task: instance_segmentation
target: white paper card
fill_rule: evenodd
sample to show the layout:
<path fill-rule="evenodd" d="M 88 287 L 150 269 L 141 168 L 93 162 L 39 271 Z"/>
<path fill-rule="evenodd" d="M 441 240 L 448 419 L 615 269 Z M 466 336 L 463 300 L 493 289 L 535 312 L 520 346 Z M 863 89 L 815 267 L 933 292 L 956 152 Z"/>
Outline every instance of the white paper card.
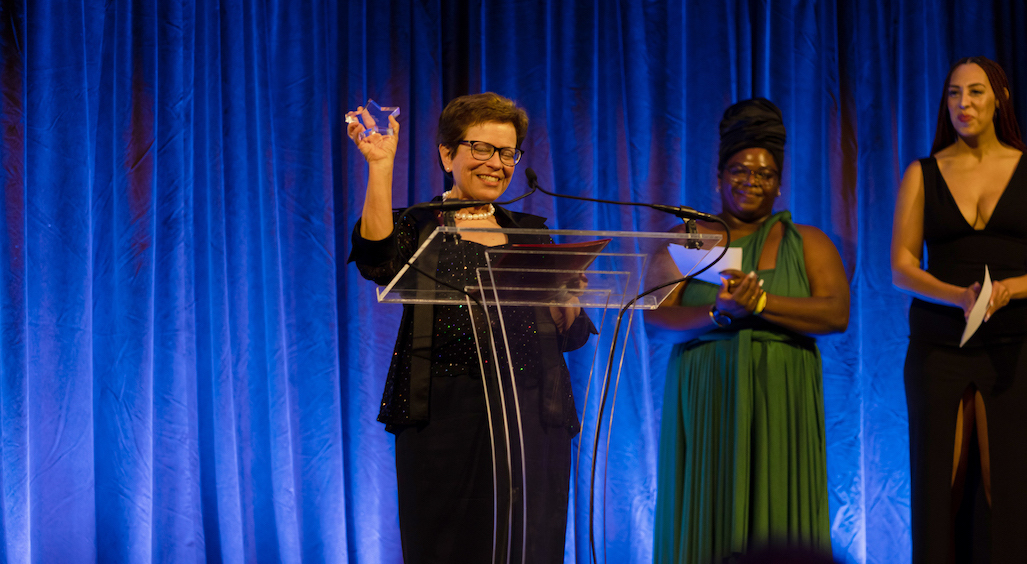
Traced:
<path fill-rule="evenodd" d="M 980 327 L 989 304 L 992 292 L 992 283 L 987 265 L 985 268 L 985 278 L 977 299 L 973 306 L 967 319 L 967 324 L 964 330 L 959 346 L 962 347 Z"/>
<path fill-rule="evenodd" d="M 688 249 L 680 245 L 668 245 L 669 251 L 676 265 L 684 277 L 689 271 L 696 272 L 720 257 L 724 247 L 718 246 L 708 252 L 696 249 Z M 699 274 L 694 278 L 716 285 L 721 285 L 720 272 L 727 269 L 733 269 L 742 270 L 742 247 L 729 247 L 724 257 L 708 270 Z"/>

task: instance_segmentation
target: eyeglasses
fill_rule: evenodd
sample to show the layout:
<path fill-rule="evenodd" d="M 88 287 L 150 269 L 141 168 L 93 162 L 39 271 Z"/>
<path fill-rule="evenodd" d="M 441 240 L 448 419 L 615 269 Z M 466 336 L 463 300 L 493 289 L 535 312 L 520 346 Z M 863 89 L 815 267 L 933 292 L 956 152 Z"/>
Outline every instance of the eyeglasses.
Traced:
<path fill-rule="evenodd" d="M 515 166 L 523 154 L 522 150 L 511 147 L 498 148 L 488 142 L 463 140 L 459 144 L 469 146 L 473 157 L 478 160 L 483 161 L 488 161 L 498 150 L 500 162 L 508 166 Z"/>
<path fill-rule="evenodd" d="M 764 184 L 769 183 L 778 176 L 778 172 L 772 169 L 764 167 L 754 171 L 743 165 L 733 165 L 726 170 L 732 182 L 739 183 L 746 181 L 753 175 L 757 183 Z"/>

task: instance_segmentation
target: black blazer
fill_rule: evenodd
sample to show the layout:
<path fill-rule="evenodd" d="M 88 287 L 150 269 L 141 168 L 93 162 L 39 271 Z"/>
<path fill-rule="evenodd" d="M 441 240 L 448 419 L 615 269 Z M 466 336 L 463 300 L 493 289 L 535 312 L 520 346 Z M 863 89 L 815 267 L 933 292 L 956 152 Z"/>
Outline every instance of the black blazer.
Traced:
<path fill-rule="evenodd" d="M 403 426 L 420 424 L 429 421 L 429 410 L 433 317 L 432 305 L 405 304 L 392 360 L 386 382 L 378 418 L 390 432 L 397 432 Z M 536 326 L 540 332 L 539 344 L 543 367 L 542 419 L 545 424 L 565 427 L 575 435 L 580 428 L 571 391 L 569 372 L 561 352 L 579 349 L 597 330 L 585 314 L 579 315 L 570 329 L 559 336 L 547 308 L 536 308 Z M 437 227 L 444 224 L 443 213 L 432 210 L 416 209 L 411 212 L 389 237 L 380 241 L 370 241 L 361 237 L 359 220 L 354 228 L 349 262 L 355 262 L 363 277 L 381 285 L 388 284 L 411 256 Z M 496 205 L 496 220 L 504 228 L 545 229 L 545 219 L 534 215 L 510 211 Z M 510 236 L 510 243 L 551 243 L 549 236 Z M 437 257 L 422 257 L 420 265 L 429 273 L 437 269 Z M 403 210 L 394 210 L 394 217 L 398 219 Z M 435 284 L 423 277 L 426 284 Z M 468 367 L 476 371 L 479 367 Z"/>

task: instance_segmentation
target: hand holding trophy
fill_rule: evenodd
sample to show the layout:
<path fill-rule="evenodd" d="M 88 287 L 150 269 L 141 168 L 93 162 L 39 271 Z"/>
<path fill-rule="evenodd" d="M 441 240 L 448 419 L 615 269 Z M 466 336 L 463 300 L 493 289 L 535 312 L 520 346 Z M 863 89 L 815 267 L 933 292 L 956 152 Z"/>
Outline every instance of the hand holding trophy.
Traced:
<path fill-rule="evenodd" d="M 398 140 L 399 124 L 396 118 L 400 113 L 400 109 L 396 107 L 382 107 L 370 98 L 365 105 L 346 113 L 345 118 L 348 134 L 369 163 L 387 159 L 392 160 L 395 156 Z"/>

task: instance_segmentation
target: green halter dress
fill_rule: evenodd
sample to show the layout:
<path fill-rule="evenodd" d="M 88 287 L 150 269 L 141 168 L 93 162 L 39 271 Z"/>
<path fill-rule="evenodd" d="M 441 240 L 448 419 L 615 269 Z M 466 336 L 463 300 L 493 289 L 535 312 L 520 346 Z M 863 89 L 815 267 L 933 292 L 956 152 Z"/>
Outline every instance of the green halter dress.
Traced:
<path fill-rule="evenodd" d="M 830 540 L 821 357 L 813 339 L 783 329 L 757 317 L 737 320 L 725 329 L 711 331 L 690 342 L 677 345 L 671 355 L 662 416 L 659 460 L 654 552 L 656 563 L 712 564 L 772 542 L 829 551 Z M 771 228 L 780 221 L 784 229 L 775 268 L 758 271 L 767 292 L 778 296 L 809 297 L 810 290 L 805 268 L 802 239 L 786 210 L 771 216 L 757 232 L 732 242 L 731 247 L 743 247 L 743 271 L 754 271 Z M 681 306 L 714 304 L 719 286 L 693 280 L 683 292 Z"/>

